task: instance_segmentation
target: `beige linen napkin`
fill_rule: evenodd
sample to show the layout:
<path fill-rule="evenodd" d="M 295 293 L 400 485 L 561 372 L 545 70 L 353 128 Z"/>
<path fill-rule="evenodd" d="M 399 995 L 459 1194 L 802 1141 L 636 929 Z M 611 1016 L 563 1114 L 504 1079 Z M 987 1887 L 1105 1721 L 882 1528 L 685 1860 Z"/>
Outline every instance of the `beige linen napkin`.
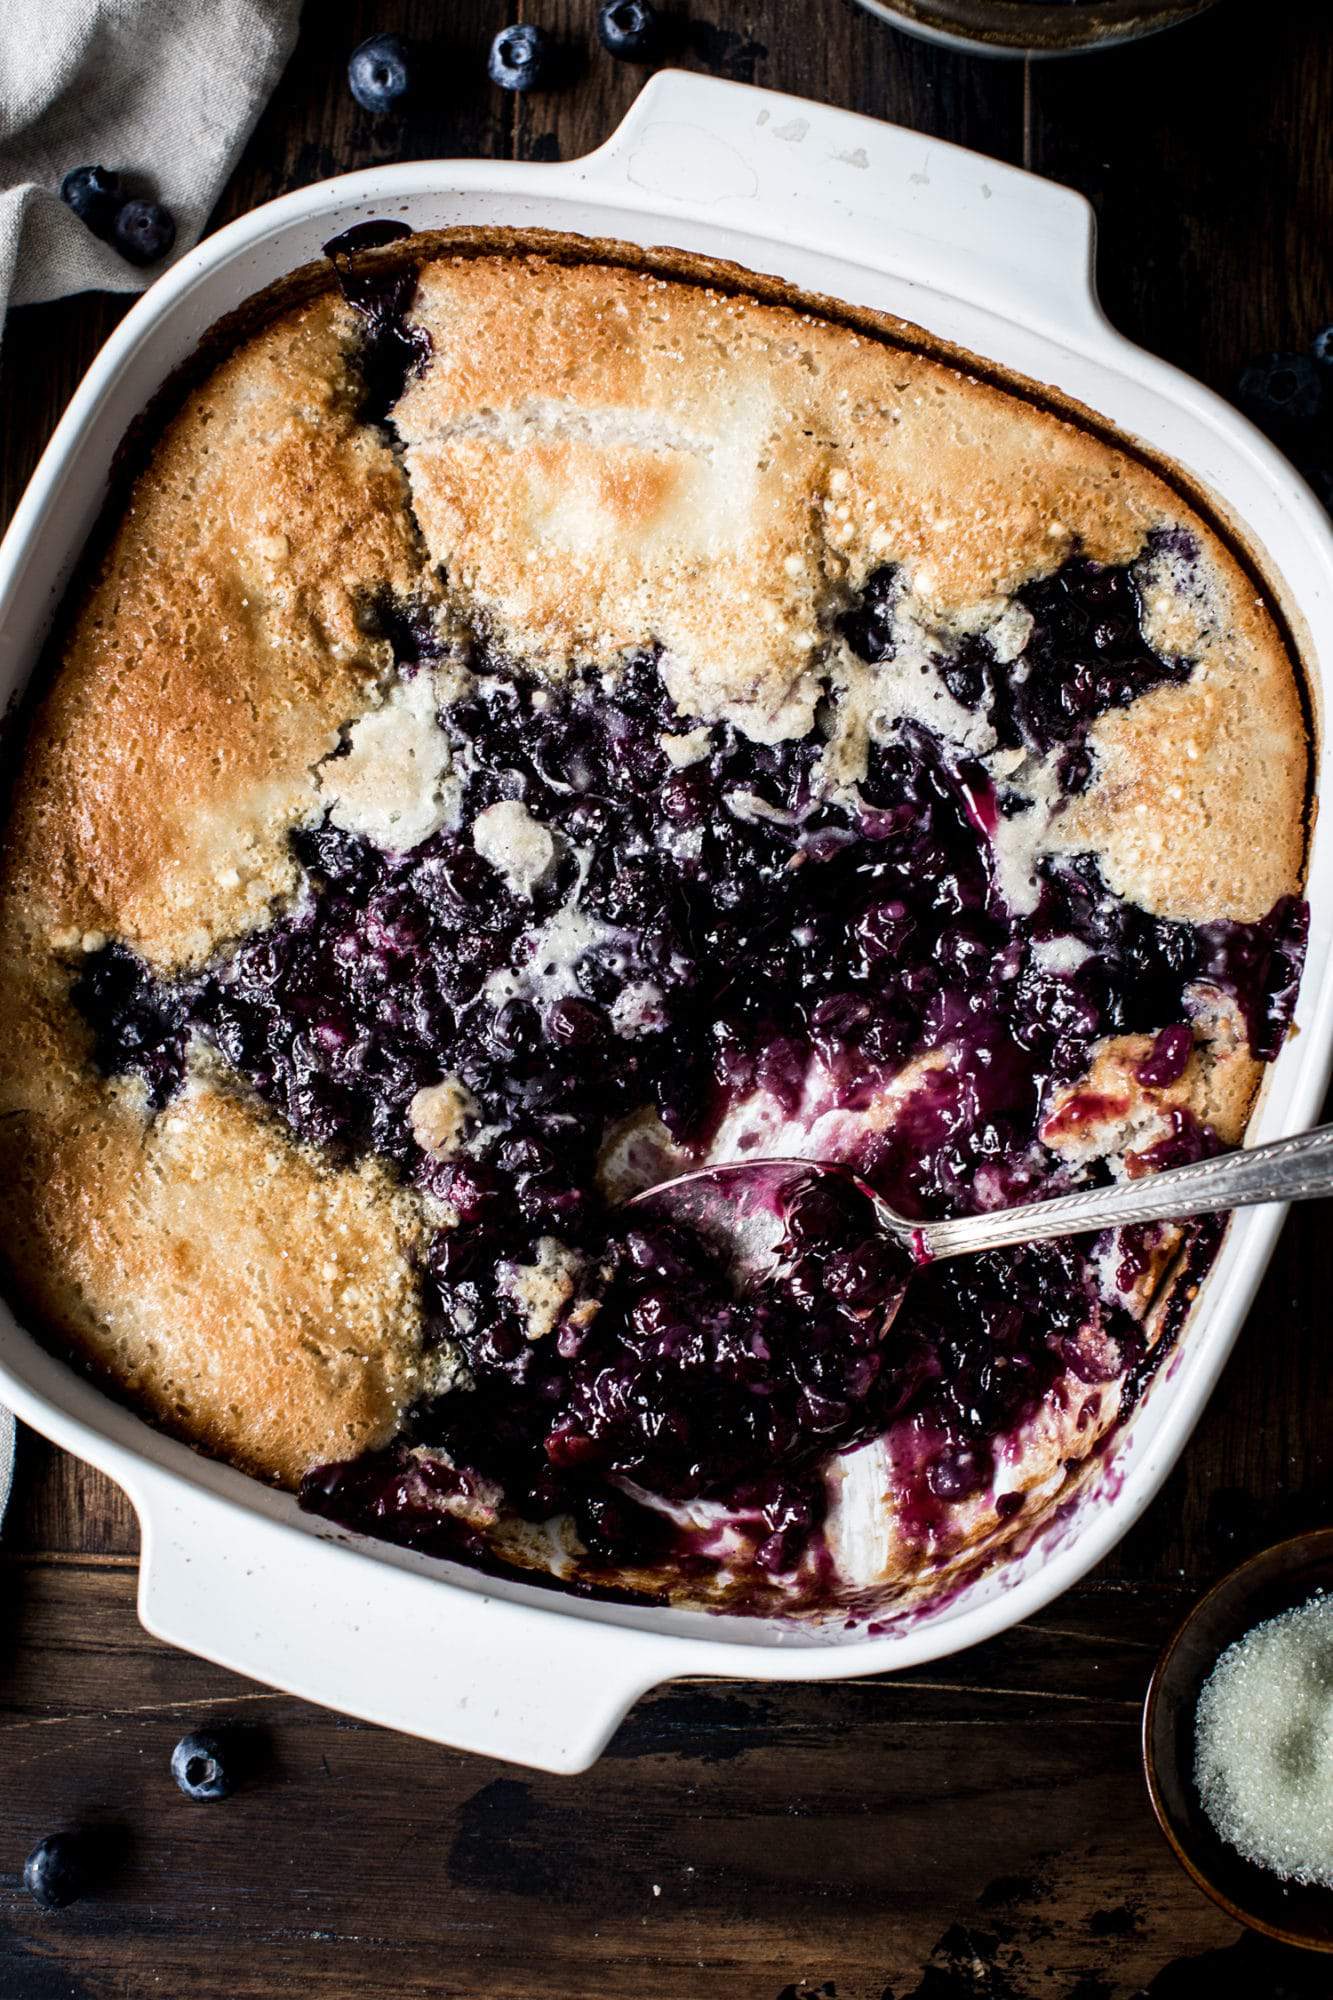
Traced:
<path fill-rule="evenodd" d="M 194 244 L 294 44 L 301 0 L 0 0 L 0 322 L 7 306 L 37 303 L 89 289 L 132 291 L 144 288 L 164 265 L 141 270 L 98 239 L 58 197 L 61 180 L 73 166 L 101 164 L 130 178 L 133 194 L 147 193 L 170 209 L 178 226 L 173 258 Z M 14 1452 L 14 1419 L 0 1408 L 0 1515 L 9 1497 Z M 22 387 L 0 377 L 0 389 L 17 396 Z"/>
<path fill-rule="evenodd" d="M 300 0 L 0 0 L 0 310 L 90 289 L 141 290 L 162 267 L 136 268 L 93 234 L 58 197 L 61 179 L 75 165 L 100 164 L 129 176 L 171 211 L 178 226 L 173 258 L 193 245 L 294 44 Z"/>

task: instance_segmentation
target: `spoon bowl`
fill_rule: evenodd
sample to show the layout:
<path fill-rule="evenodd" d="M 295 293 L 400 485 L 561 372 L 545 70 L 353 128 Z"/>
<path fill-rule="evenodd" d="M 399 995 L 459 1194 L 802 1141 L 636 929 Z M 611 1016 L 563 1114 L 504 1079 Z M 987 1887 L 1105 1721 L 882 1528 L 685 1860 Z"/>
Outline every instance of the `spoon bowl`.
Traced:
<path fill-rule="evenodd" d="M 892 1253 L 886 1258 L 876 1251 L 874 1276 L 867 1284 L 861 1317 L 872 1317 L 886 1334 L 901 1307 L 915 1260 L 906 1241 L 919 1235 L 919 1227 L 904 1221 L 849 1165 L 790 1158 L 760 1158 L 697 1169 L 640 1192 L 625 1206 L 648 1210 L 675 1224 L 684 1223 L 712 1247 L 722 1251 L 741 1289 L 783 1276 L 787 1258 L 799 1247 L 801 1200 L 810 1190 L 829 1185 L 850 1197 L 838 1231 L 841 1247 L 855 1254 L 856 1245 L 876 1239 Z"/>

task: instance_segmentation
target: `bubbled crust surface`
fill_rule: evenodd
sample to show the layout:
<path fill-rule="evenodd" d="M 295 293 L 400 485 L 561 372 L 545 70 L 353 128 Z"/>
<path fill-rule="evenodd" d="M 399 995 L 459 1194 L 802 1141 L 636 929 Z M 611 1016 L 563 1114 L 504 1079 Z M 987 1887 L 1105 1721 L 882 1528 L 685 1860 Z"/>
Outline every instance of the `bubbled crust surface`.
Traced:
<path fill-rule="evenodd" d="M 1202 923 L 1223 915 L 1241 921 L 1259 920 L 1300 878 L 1304 837 L 1301 809 L 1309 760 L 1298 687 L 1264 606 L 1246 577 L 1224 551 L 1213 552 L 1198 597 L 1191 601 L 1146 597 L 1145 629 L 1158 650 L 1188 656 L 1196 662 L 1188 681 L 1154 688 L 1126 709 L 1106 712 L 1089 735 L 1097 760 L 1097 782 L 1062 811 L 1053 844 L 1068 853 L 1089 850 L 1102 854 L 1104 876 L 1115 893 L 1169 918 Z"/>
<path fill-rule="evenodd" d="M 1155 635 L 1197 658 L 1195 675 L 1097 723 L 1098 779 L 1063 817 L 1056 845 L 1098 851 L 1113 889 L 1161 915 L 1190 920 L 1260 917 L 1300 876 L 1307 753 L 1299 693 L 1281 638 L 1243 570 L 1189 506 L 1141 463 L 1056 415 L 1016 402 L 965 371 L 792 309 L 626 269 L 486 257 L 434 260 L 423 271 L 412 315 L 432 339 L 432 362 L 396 408 L 418 518 L 432 557 L 504 644 L 553 668 L 659 640 L 668 687 L 687 713 L 731 719 L 760 739 L 805 732 L 828 659 L 832 611 L 880 564 L 903 563 L 916 596 L 947 623 L 1055 568 L 1077 544 L 1102 561 L 1132 560 L 1153 527 L 1189 528 L 1205 545 L 1200 601 L 1184 609 L 1163 594 Z"/>
<path fill-rule="evenodd" d="M 83 1035 L 69 1017 L 60 967 L 35 951 L 22 963 L 7 956 L 0 982 L 7 1042 L 0 1121 L 0 1173 L 9 1192 L 4 1250 L 26 1305 L 47 1325 L 60 1329 L 89 1363 L 171 1431 L 262 1476 L 294 1484 L 309 1464 L 386 1441 L 416 1389 L 421 1330 L 413 1254 L 419 1229 L 415 1211 L 372 1163 L 350 1173 L 327 1168 L 290 1143 L 273 1122 L 219 1081 L 200 1075 L 160 1115 L 146 1118 L 139 1084 L 105 1084 L 89 1070 Z M 23 917 L 5 904 L 5 944 L 23 932 Z"/>
<path fill-rule="evenodd" d="M 199 961 L 293 889 L 287 832 L 319 807 L 313 770 L 385 680 L 389 649 L 362 629 L 375 592 L 448 598 L 513 651 L 552 673 L 655 639 L 681 709 L 771 738 L 808 729 L 838 612 L 876 567 L 898 561 L 945 624 L 1055 568 L 1077 543 L 1104 560 L 1129 560 L 1154 526 L 1188 527 L 1201 541 L 1209 604 L 1191 628 L 1196 674 L 1098 722 L 1099 777 L 1060 822 L 1062 845 L 1096 848 L 1113 887 L 1167 916 L 1254 918 L 1300 881 L 1306 746 L 1297 682 L 1276 629 L 1238 564 L 1188 505 L 1138 461 L 957 367 L 802 310 L 606 264 L 487 254 L 428 262 L 411 316 L 430 332 L 432 361 L 395 410 L 404 462 L 356 414 L 354 315 L 330 294 L 286 314 L 223 361 L 167 428 L 118 525 L 33 725 L 0 866 L 0 1168 L 17 1190 L 4 1248 L 29 1306 L 157 1418 L 208 1449 L 289 1484 L 310 1465 L 387 1439 L 418 1384 L 420 1334 L 410 1262 L 424 1219 L 374 1167 L 337 1173 L 311 1158 L 251 1103 L 208 1074 L 154 1120 L 132 1089 L 96 1077 L 67 990 L 83 944 L 116 935 L 162 969 Z M 1055 1479 L 1062 1454 L 1048 1439 L 1028 1470 Z M 922 1566 L 918 1548 L 885 1557 L 904 1583 Z M 1253 1083 L 1252 1064 L 1226 1122 L 1239 1134 Z M 1108 1412 L 1078 1432 L 1080 1454 L 1112 1419 Z M 1075 1456 L 1066 1412 L 1046 1427 Z M 986 1538 L 996 1524 L 959 1523 L 962 1542 Z"/>
<path fill-rule="evenodd" d="M 362 631 L 362 606 L 386 585 L 405 592 L 419 587 L 421 566 L 401 472 L 376 432 L 357 421 L 357 389 L 347 371 L 353 317 L 340 300 L 325 297 L 289 316 L 223 362 L 168 427 L 120 522 L 35 727 L 7 851 L 7 878 L 47 911 L 53 927 L 119 935 L 160 968 L 203 957 L 216 942 L 261 921 L 271 897 L 294 886 L 287 832 L 314 804 L 313 764 L 336 744 L 338 727 L 362 708 L 389 652 Z"/>
<path fill-rule="evenodd" d="M 90 1070 L 85 1033 L 66 998 L 82 941 L 117 935 L 163 968 L 201 957 L 218 941 L 264 921 L 270 897 L 294 886 L 287 832 L 312 810 L 315 763 L 388 665 L 388 649 L 361 632 L 360 607 L 378 588 L 421 589 L 420 566 L 399 468 L 376 434 L 356 421 L 356 392 L 346 370 L 352 318 L 339 299 L 324 298 L 284 319 L 221 365 L 167 429 L 123 516 L 32 729 L 0 868 L 0 938 L 5 1034 L 0 1060 L 0 1170 L 12 1192 L 3 1246 L 20 1288 L 37 1313 L 168 1427 L 258 1473 L 293 1484 L 310 1463 L 386 1440 L 414 1389 L 419 1340 L 408 1214 L 376 1170 L 342 1176 L 308 1159 L 253 1105 L 203 1082 L 153 1121 L 132 1088 L 106 1084 Z"/>

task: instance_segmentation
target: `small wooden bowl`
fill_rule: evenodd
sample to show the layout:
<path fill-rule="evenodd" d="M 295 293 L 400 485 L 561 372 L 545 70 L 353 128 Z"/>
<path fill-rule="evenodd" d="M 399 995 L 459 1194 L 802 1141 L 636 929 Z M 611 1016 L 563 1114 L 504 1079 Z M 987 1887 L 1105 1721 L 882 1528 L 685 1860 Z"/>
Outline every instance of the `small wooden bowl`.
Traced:
<path fill-rule="evenodd" d="M 1040 0 L 862 0 L 862 4 L 898 25 L 927 38 L 955 42 L 966 49 L 999 54 L 1063 55 L 1106 48 L 1181 23 L 1206 10 L 1215 0 L 1086 0 L 1083 5 L 1040 4 Z"/>
<path fill-rule="evenodd" d="M 1191 1609 L 1162 1654 L 1148 1688 L 1143 1719 L 1143 1763 L 1153 1810 L 1177 1858 L 1200 1887 L 1235 1920 L 1282 1943 L 1333 1953 L 1333 1890 L 1284 1882 L 1247 1860 L 1221 1840 L 1205 1814 L 1194 1783 L 1195 1723 L 1199 1693 L 1222 1652 L 1257 1623 L 1304 1603 L 1318 1589 L 1333 1593 L 1333 1532 L 1332 1528 L 1308 1532 L 1261 1552 L 1228 1574 Z"/>

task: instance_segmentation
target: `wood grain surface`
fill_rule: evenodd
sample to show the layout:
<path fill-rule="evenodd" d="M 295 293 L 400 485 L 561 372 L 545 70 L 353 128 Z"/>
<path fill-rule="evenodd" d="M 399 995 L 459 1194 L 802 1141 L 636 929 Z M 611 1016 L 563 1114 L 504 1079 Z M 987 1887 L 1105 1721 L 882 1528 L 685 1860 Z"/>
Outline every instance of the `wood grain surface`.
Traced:
<path fill-rule="evenodd" d="M 1225 1379 L 1181 1464 L 1143 1521 L 1093 1577 L 1038 1618 L 978 1650 L 908 1676 L 817 1688 L 677 1685 L 640 1702 L 597 1768 L 576 1780 L 538 1777 L 350 1723 L 167 1649 L 135 1620 L 136 1520 L 116 1488 L 26 1433 L 21 1437 L 16 1495 L 0 1543 L 0 2000 L 454 1997 L 458 2000 L 1172 2000 L 1333 1994 L 1333 1970 L 1239 1934 L 1181 1875 L 1152 1823 L 1137 1761 L 1140 1705 L 1153 1660 L 1180 1609 L 1239 1555 L 1284 1531 L 1333 1519 L 1330 1233 L 1325 1213 L 1295 1214 Z M 877 114 L 1066 181 L 1090 195 L 1100 216 L 1102 296 L 1124 331 L 1226 392 L 1252 352 L 1302 344 L 1333 315 L 1333 11 L 1325 0 L 1236 0 L 1174 36 L 1084 61 L 1029 66 L 956 56 L 893 33 L 849 0 L 700 0 L 701 12 L 673 11 L 678 62 Z M 603 140 L 642 81 L 591 46 L 592 0 L 383 0 L 375 6 L 308 1 L 300 46 L 220 205 L 216 222 L 314 178 L 390 159 L 462 154 L 568 159 Z M 91 295 L 13 316 L 0 361 L 0 515 L 7 519 L 59 413 L 126 301 Z M 434 51 L 430 87 L 410 119 L 368 120 L 344 89 L 345 59 L 359 38 L 385 26 L 425 37 Z M 230 1802 L 191 1806 L 171 1783 L 169 1750 L 184 1729 L 227 1718 L 253 1727 L 261 1774 Z M 537 19 L 582 42 L 584 59 L 561 92 L 507 100 L 484 81 L 488 37 L 513 17 Z M 109 1862 L 100 1894 L 45 1918 L 21 1890 L 22 1858 L 39 1836 L 67 1824 L 100 1828 Z"/>

